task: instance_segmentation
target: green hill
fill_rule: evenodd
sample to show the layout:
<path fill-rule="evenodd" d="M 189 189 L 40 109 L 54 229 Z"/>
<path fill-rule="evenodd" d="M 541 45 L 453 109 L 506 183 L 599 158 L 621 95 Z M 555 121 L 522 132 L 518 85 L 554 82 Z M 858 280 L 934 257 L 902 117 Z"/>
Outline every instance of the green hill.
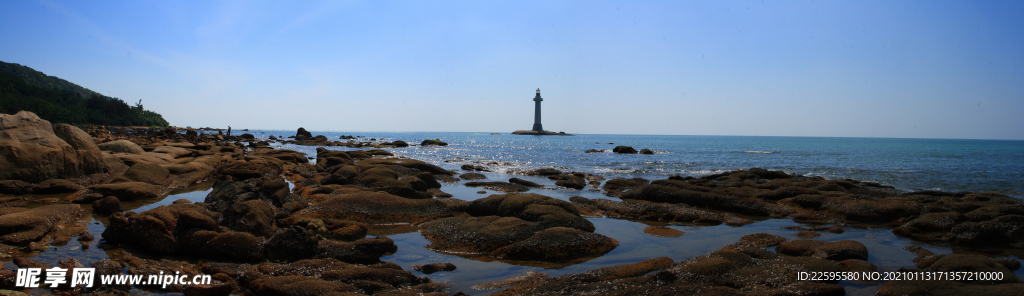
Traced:
<path fill-rule="evenodd" d="M 50 76 L 25 66 L 0 61 L 0 113 L 12 114 L 24 110 L 33 112 L 42 118 L 55 123 L 136 126 L 169 126 L 160 114 L 143 109 L 140 101 L 134 106 L 130 106 L 120 99 L 108 97 L 78 85 L 56 77 Z"/>

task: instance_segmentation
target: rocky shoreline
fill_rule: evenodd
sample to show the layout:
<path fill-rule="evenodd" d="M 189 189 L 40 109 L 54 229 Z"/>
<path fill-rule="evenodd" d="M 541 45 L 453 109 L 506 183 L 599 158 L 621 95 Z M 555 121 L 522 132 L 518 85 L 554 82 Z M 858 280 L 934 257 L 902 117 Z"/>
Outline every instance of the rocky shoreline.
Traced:
<path fill-rule="evenodd" d="M 619 247 L 619 241 L 599 233 L 588 217 L 700 225 L 724 224 L 739 227 L 762 219 L 788 219 L 805 225 L 800 235 L 811 239 L 819 232 L 842 232 L 844 227 L 880 227 L 902 237 L 966 248 L 1024 249 L 1024 202 L 1001 194 L 933 191 L 904 192 L 874 183 L 801 176 L 753 168 L 697 178 L 677 176 L 662 180 L 617 179 L 547 168 L 519 173 L 551 179 L 559 188 L 601 190 L 608 198 L 572 197 L 567 201 L 536 193 L 549 187 L 515 177 L 506 181 L 480 180 L 485 166 L 468 166 L 464 175 L 419 160 L 400 158 L 383 149 L 415 146 L 402 141 L 382 142 L 351 137 L 335 142 L 299 129 L 293 139 L 258 140 L 252 135 L 198 134 L 193 130 L 181 134 L 163 129 L 132 131 L 53 125 L 28 112 L 0 116 L 0 173 L 0 255 L 20 267 L 50 267 L 23 257 L 71 242 L 101 239 L 110 258 L 88 263 L 65 257 L 60 266 L 96 267 L 99 274 L 155 274 L 160 272 L 211 275 L 215 282 L 207 286 L 145 287 L 159 292 L 180 292 L 186 295 L 310 295 L 314 294 L 439 295 L 474 291 L 449 291 L 448 286 L 381 259 L 399 248 L 389 237 L 371 237 L 368 230 L 379 225 L 405 224 L 419 231 L 434 251 L 472 255 L 487 260 L 567 266 L 602 256 Z M 677 262 L 669 258 L 658 258 L 553 278 L 537 273 L 481 285 L 499 295 L 652 294 L 794 295 L 843 295 L 845 290 L 837 281 L 798 281 L 798 272 L 877 271 L 864 244 L 853 240 L 830 242 L 808 239 L 790 239 L 757 232 L 712 253 Z M 960 294 L 1007 295 L 1024 291 L 1024 283 L 1011 272 L 1021 267 L 1017 259 L 958 254 L 940 256 L 923 249 L 908 249 L 917 256 L 905 271 L 984 271 L 1004 274 L 1002 281 L 894 281 L 883 283 L 879 295 Z M 158 199 L 172 190 L 207 181 L 216 182 L 203 202 L 178 201 L 141 212 L 122 211 L 121 203 Z M 441 191 L 442 184 L 474 180 L 462 184 L 502 192 L 468 202 Z M 342 152 L 318 147 L 314 158 L 295 151 L 271 148 L 271 141 L 308 146 L 366 148 Z M 127 295 L 130 287 L 106 286 L 90 290 L 56 288 L 50 292 L 70 294 Z M 86 232 L 87 216 L 101 217 L 106 227 L 99 239 Z M 14 289 L 15 271 L 0 270 L 0 289 Z M 452 271 L 456 265 L 439 263 L 414 269 L 424 273 Z M 661 236 L 684 235 L 655 227 L 648 233 Z M 425 140 L 419 146 L 445 146 L 441 140 Z"/>

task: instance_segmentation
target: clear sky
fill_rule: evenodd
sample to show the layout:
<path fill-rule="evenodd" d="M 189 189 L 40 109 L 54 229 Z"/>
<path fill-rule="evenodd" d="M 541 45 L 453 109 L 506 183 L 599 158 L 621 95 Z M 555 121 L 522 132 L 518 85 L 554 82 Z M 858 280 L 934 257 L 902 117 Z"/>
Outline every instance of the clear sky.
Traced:
<path fill-rule="evenodd" d="M 133 104 L 141 99 L 145 108 L 162 114 L 172 125 L 294 130 L 301 126 L 314 131 L 442 131 L 509 132 L 532 127 L 534 89 L 542 89 L 545 129 L 572 133 L 1024 139 L 1024 1 L 337 1 L 4 1 L 0 13 L 0 61 L 21 64 Z"/>

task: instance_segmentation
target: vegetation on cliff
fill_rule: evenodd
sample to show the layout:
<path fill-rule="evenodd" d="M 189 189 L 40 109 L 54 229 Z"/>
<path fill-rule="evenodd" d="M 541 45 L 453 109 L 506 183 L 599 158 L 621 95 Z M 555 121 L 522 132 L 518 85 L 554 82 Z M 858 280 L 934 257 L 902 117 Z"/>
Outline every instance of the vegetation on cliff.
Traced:
<path fill-rule="evenodd" d="M 28 110 L 49 121 L 56 123 L 111 125 L 132 126 L 167 126 L 168 122 L 159 114 L 142 108 L 141 100 L 132 107 L 118 98 L 108 97 L 65 80 L 45 74 L 25 66 L 0 61 L 0 113 L 13 114 L 23 110 Z"/>

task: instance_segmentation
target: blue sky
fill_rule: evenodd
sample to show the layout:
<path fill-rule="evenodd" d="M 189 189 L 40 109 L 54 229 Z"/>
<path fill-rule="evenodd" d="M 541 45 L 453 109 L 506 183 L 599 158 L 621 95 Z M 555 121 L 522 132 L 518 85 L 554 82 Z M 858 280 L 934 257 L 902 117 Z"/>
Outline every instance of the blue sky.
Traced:
<path fill-rule="evenodd" d="M 532 127 L 534 89 L 542 88 L 545 129 L 575 133 L 1024 139 L 1024 2 L 1018 1 L 448 1 L 226 1 L 5 1 L 0 16 L 0 60 L 25 65 L 130 103 L 142 100 L 145 108 L 159 112 L 174 125 L 294 130 L 299 127 L 322 131 L 454 131 L 505 132 Z"/>

